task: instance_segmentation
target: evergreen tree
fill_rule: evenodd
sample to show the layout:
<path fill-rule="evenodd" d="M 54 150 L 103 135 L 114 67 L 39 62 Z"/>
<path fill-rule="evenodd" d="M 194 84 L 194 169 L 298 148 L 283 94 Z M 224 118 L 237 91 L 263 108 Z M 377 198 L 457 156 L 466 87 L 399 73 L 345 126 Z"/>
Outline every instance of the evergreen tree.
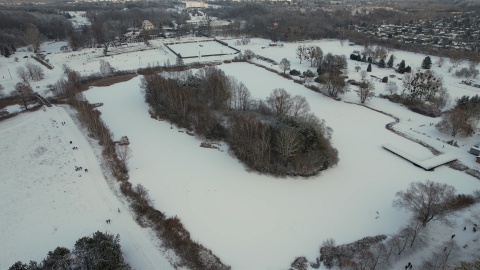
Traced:
<path fill-rule="evenodd" d="M 384 59 L 383 58 L 379 61 L 378 66 L 378 67 L 383 68 L 385 68 L 386 64 Z"/>
<path fill-rule="evenodd" d="M 423 69 L 430 69 L 432 65 L 432 62 L 430 57 L 428 56 L 422 61 L 422 65 L 421 65 Z"/>
<path fill-rule="evenodd" d="M 407 73 L 411 73 L 411 68 L 412 67 L 408 66 L 406 67 L 404 72 Z"/>
<path fill-rule="evenodd" d="M 368 63 L 372 63 L 373 61 L 372 57 L 368 57 Z"/>
<path fill-rule="evenodd" d="M 3 49 L 3 54 L 7 59 L 11 54 L 10 49 L 6 46 L 4 46 Z"/>
<path fill-rule="evenodd" d="M 367 68 L 367 72 L 371 72 L 372 70 L 371 64 L 370 62 Z"/>
<path fill-rule="evenodd" d="M 389 59 L 387 63 L 387 67 L 390 68 L 392 68 L 394 64 L 394 55 L 392 54 Z"/>
<path fill-rule="evenodd" d="M 366 55 L 364 54 L 361 59 L 362 62 L 366 62 L 367 60 Z"/>
<path fill-rule="evenodd" d="M 405 67 L 406 69 L 405 60 L 402 60 L 399 65 L 398 70 L 398 72 L 402 74 L 405 73 Z"/>

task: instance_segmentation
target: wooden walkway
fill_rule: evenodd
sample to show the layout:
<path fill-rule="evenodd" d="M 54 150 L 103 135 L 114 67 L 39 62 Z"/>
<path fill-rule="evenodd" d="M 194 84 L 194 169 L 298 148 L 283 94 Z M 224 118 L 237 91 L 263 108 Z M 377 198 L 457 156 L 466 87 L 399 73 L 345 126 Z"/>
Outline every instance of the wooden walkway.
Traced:
<path fill-rule="evenodd" d="M 383 148 L 401 157 L 426 170 L 432 170 L 437 167 L 455 160 L 458 160 L 456 156 L 448 154 L 443 154 L 429 158 L 424 160 L 420 160 L 412 155 L 401 149 L 389 144 L 383 144 Z"/>

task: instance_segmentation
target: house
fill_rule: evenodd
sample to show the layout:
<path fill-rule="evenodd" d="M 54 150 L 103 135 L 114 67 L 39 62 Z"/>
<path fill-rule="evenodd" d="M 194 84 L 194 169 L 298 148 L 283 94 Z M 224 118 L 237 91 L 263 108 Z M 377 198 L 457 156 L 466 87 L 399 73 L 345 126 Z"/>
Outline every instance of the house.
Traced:
<path fill-rule="evenodd" d="M 190 8 L 208 8 L 208 3 L 206 3 L 202 1 L 185 1 L 181 3 L 182 7 L 187 9 Z"/>
<path fill-rule="evenodd" d="M 142 29 L 145 30 L 151 30 L 155 28 L 155 26 L 148 20 L 144 20 L 142 23 Z"/>

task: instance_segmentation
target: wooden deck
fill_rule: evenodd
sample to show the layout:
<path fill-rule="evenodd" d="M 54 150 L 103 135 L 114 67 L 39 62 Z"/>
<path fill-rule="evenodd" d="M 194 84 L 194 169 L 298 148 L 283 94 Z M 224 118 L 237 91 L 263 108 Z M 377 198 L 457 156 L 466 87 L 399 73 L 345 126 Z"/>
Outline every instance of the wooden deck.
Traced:
<path fill-rule="evenodd" d="M 437 167 L 455 160 L 458 158 L 453 155 L 447 154 L 443 154 L 429 158 L 424 160 L 420 160 L 412 155 L 401 149 L 389 144 L 383 144 L 383 148 L 401 157 L 426 170 L 432 170 Z"/>

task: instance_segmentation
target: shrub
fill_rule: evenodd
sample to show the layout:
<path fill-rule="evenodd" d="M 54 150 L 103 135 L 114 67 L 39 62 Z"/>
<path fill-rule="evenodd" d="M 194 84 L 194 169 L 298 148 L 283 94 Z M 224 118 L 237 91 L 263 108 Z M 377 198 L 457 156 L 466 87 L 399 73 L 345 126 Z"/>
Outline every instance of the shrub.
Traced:
<path fill-rule="evenodd" d="M 298 76 L 302 73 L 301 72 L 295 69 L 294 69 L 290 71 L 289 74 L 294 76 Z"/>

